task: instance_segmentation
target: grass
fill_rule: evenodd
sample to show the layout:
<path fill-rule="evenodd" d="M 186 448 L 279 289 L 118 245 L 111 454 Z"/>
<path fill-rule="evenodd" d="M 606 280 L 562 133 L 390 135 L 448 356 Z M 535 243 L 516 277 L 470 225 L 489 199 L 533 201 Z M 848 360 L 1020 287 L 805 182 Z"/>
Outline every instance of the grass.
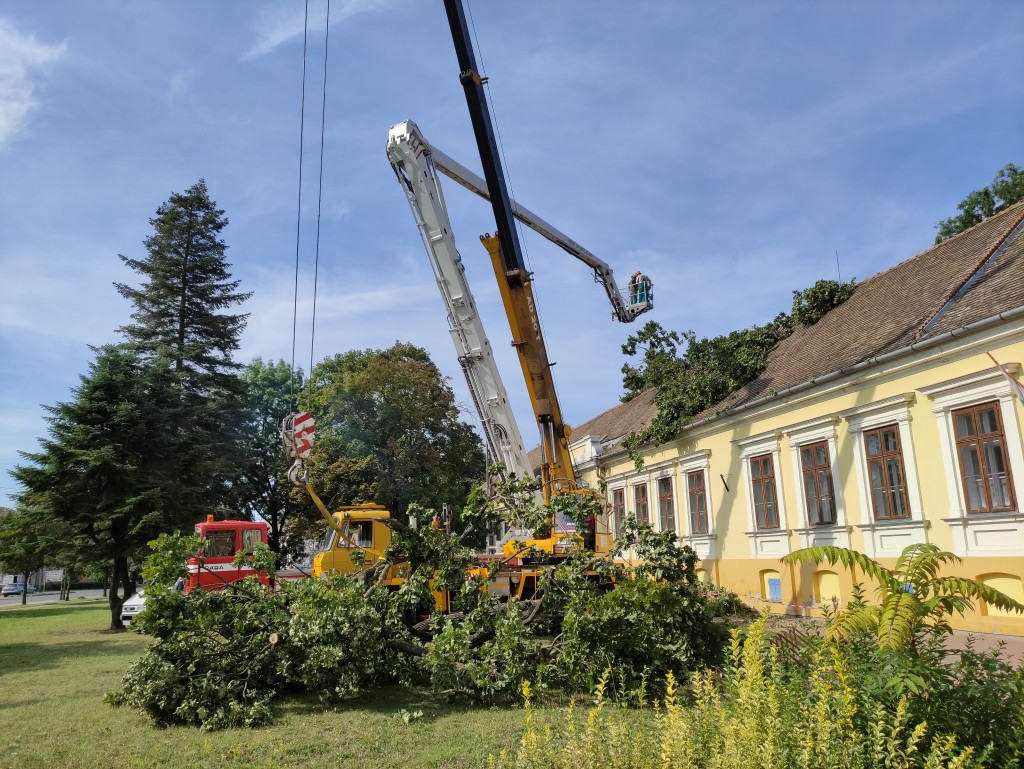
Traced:
<path fill-rule="evenodd" d="M 396 689 L 379 691 L 327 712 L 317 701 L 292 701 L 281 705 L 276 722 L 269 728 L 206 733 L 187 727 L 157 728 L 142 714 L 102 703 L 103 693 L 117 688 L 122 674 L 150 642 L 143 635 L 106 631 L 110 613 L 104 600 L 8 607 L 0 610 L 0 769 L 30 769 L 51 767 L 120 769 L 217 767 L 333 769 L 344 767 L 485 767 L 488 756 L 516 746 L 524 727 L 521 710 L 472 708 L 446 703 L 426 693 Z M 423 712 L 423 716 L 405 725 L 399 714 L 402 709 Z"/>

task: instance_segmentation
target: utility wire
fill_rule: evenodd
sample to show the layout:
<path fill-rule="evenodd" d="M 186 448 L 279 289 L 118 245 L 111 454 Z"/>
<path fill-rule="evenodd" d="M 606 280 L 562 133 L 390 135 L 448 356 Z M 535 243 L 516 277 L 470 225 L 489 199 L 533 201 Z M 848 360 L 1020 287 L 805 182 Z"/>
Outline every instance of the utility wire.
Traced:
<path fill-rule="evenodd" d="M 313 288 L 313 298 L 311 332 L 309 377 L 307 381 L 307 388 L 311 393 L 315 334 L 317 287 L 320 240 L 320 231 L 324 160 L 326 101 L 327 87 L 330 16 L 330 0 L 327 0 L 324 54 L 324 62 L 320 143 L 319 183 L 318 192 L 315 261 Z"/>
<path fill-rule="evenodd" d="M 295 366 L 297 331 L 300 241 L 301 225 L 303 155 L 304 135 L 304 116 L 308 28 L 308 0 L 305 0 L 302 80 L 301 89 L 300 122 L 297 217 L 295 245 L 295 268 L 293 302 L 293 328 L 290 373 L 290 404 L 293 411 L 298 407 L 295 394 Z"/>

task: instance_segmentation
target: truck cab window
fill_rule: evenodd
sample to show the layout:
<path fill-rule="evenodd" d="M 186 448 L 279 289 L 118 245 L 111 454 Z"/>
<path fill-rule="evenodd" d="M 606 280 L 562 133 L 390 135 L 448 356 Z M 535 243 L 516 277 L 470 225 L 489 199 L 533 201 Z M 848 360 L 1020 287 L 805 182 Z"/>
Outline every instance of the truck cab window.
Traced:
<path fill-rule="evenodd" d="M 235 555 L 235 531 L 213 531 L 207 533 L 203 546 L 203 551 L 206 557 L 230 557 Z"/>
<path fill-rule="evenodd" d="M 257 529 L 246 529 L 241 532 L 242 536 L 242 549 L 246 552 L 253 552 L 256 546 L 262 542 L 262 538 L 261 531 Z"/>
<path fill-rule="evenodd" d="M 347 521 L 344 526 L 345 536 L 353 542 L 357 548 L 368 548 L 372 547 L 372 521 Z M 339 543 L 339 547 L 352 547 L 352 545 L 342 539 Z"/>

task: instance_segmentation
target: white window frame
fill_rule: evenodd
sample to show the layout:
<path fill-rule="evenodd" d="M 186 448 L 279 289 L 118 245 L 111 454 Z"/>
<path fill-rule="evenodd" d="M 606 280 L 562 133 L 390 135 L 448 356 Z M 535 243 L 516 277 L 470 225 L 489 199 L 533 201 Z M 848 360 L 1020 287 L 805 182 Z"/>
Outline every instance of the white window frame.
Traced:
<path fill-rule="evenodd" d="M 629 483 L 646 483 L 648 487 L 648 508 L 651 529 L 657 532 L 663 531 L 661 525 L 659 501 L 657 494 L 657 481 L 668 476 L 673 482 L 676 527 L 674 532 L 678 540 L 681 533 L 679 521 L 679 505 L 677 499 L 677 492 L 679 485 L 676 472 L 677 460 L 671 459 L 644 466 L 645 472 L 634 476 Z"/>
<path fill-rule="evenodd" d="M 983 370 L 917 389 L 932 400 L 932 411 L 938 422 L 938 433 L 946 480 L 950 508 L 948 517 L 942 519 L 952 530 L 955 553 L 963 558 L 970 555 L 1003 556 L 1024 556 L 1024 513 L 1021 509 L 1021 496 L 1024 491 L 1024 452 L 1021 440 L 1021 428 L 1017 417 L 1013 392 L 1009 383 L 996 368 L 990 367 Z M 993 513 L 968 513 L 960 480 L 960 467 L 956 456 L 954 428 L 951 416 L 951 411 L 997 400 L 1004 431 L 1006 452 L 1013 481 L 1017 510 Z M 1020 363 L 1003 364 L 1010 374 L 1019 377 Z"/>
<path fill-rule="evenodd" d="M 870 557 L 898 557 L 908 545 L 926 543 L 930 523 L 925 520 L 910 422 L 910 407 L 915 397 L 913 393 L 906 393 L 840 412 L 836 415 L 845 419 L 853 446 L 858 489 L 861 497 L 861 522 L 856 526 L 862 532 L 864 552 Z M 904 483 L 910 515 L 908 519 L 876 520 L 874 516 L 864 440 L 864 432 L 892 424 L 897 424 L 904 469 Z"/>
<path fill-rule="evenodd" d="M 780 474 L 781 472 L 780 432 L 772 431 L 732 441 L 740 450 L 741 476 L 744 480 L 744 484 L 748 523 L 748 528 L 745 532 L 749 541 L 749 553 L 751 558 L 765 558 L 776 559 L 788 554 L 791 550 L 789 538 L 791 532 L 788 526 L 786 508 Z M 779 526 L 775 529 L 758 529 L 753 490 L 753 480 L 750 470 L 750 458 L 770 454 L 772 459 L 775 484 L 775 492 Z"/>
<path fill-rule="evenodd" d="M 851 527 L 848 525 L 839 474 L 837 442 L 837 415 L 830 414 L 783 428 L 789 442 L 797 504 L 798 521 L 793 531 L 799 536 L 802 548 L 828 545 L 849 548 Z M 836 515 L 836 523 L 828 525 L 810 525 L 803 482 L 800 449 L 807 444 L 823 441 L 827 441 Z"/>
<path fill-rule="evenodd" d="M 684 510 L 684 514 L 677 515 L 677 525 L 682 533 L 683 542 L 694 549 L 700 561 L 717 559 L 718 555 L 717 538 L 712 490 L 710 478 L 710 450 L 705 449 L 689 453 L 678 458 L 676 468 L 677 481 L 675 487 L 685 495 L 685 503 L 677 507 L 677 511 Z M 689 491 L 685 478 L 689 472 L 701 471 L 704 473 L 706 502 L 708 519 L 708 531 L 704 534 L 692 534 L 690 526 Z M 683 524 L 678 522 L 684 518 Z"/>

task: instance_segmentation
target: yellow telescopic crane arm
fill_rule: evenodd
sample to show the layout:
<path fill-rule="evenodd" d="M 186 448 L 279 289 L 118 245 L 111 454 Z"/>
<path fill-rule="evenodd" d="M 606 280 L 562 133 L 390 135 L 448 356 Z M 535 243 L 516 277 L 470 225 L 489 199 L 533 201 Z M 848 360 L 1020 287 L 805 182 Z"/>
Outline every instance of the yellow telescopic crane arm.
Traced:
<path fill-rule="evenodd" d="M 484 90 L 485 79 L 480 75 L 471 43 L 462 0 L 445 0 L 445 7 L 460 68 L 459 79 L 463 86 L 484 174 L 486 192 L 495 216 L 496 228 L 494 235 L 485 235 L 482 240 L 490 255 L 512 333 L 512 345 L 516 347 L 539 430 L 542 455 L 541 470 L 542 492 L 546 504 L 555 495 L 580 493 L 581 489 L 574 470 L 568 440 L 572 431 L 563 419 L 555 388 L 532 287 L 530 274 L 526 267 L 514 222 L 513 204 L 508 193 Z M 631 283 L 631 300 L 635 298 Z"/>

